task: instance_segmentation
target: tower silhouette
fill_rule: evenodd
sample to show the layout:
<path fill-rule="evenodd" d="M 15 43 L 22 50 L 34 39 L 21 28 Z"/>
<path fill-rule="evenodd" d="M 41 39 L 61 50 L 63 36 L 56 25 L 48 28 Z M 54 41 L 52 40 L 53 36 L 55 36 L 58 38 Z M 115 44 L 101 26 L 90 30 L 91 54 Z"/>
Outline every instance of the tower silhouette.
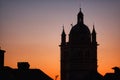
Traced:
<path fill-rule="evenodd" d="M 77 24 L 72 27 L 69 34 L 69 40 L 70 41 L 66 42 L 66 35 L 64 29 L 64 27 L 61 35 L 61 43 L 60 47 L 61 55 L 61 80 L 95 80 L 94 76 L 98 77 L 102 77 L 101 76 L 98 72 L 97 74 L 97 49 L 96 32 L 93 24 L 93 27 L 92 34 L 89 29 L 84 23 L 84 15 L 81 10 L 81 7 L 80 10 L 77 16 Z"/>
<path fill-rule="evenodd" d="M 0 69 L 3 69 L 4 67 L 4 55 L 5 51 L 0 49 Z"/>

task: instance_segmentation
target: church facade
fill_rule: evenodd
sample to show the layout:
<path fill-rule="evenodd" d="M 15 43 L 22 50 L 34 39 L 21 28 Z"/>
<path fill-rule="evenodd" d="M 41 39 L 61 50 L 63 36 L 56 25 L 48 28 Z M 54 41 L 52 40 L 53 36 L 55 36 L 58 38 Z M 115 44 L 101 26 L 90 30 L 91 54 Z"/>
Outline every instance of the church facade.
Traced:
<path fill-rule="evenodd" d="M 66 34 L 64 30 L 64 27 L 61 35 L 61 43 L 60 48 L 61 54 L 60 52 L 61 64 L 60 63 L 61 70 L 61 80 L 101 80 L 102 78 L 102 77 L 97 71 L 97 47 L 98 45 L 96 39 L 96 32 L 94 26 L 93 27 L 92 34 L 88 28 L 89 27 L 84 24 L 84 15 L 80 7 L 80 10 L 77 16 L 77 24 L 73 26 L 72 27 L 69 34 L 69 39 L 67 43 L 66 38 Z"/>

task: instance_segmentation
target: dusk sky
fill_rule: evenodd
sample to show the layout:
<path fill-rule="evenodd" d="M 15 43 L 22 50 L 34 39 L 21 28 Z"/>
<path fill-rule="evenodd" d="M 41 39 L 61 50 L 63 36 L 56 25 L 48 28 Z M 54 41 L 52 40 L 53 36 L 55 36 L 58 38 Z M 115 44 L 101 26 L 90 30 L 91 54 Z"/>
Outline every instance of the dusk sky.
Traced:
<path fill-rule="evenodd" d="M 71 24 L 75 25 L 77 22 L 77 13 L 79 12 L 79 8 L 81 7 L 84 14 L 84 18 L 85 18 L 84 22 L 89 28 L 91 32 L 94 23 L 97 34 L 97 41 L 100 45 L 98 47 L 98 71 L 103 75 L 108 72 L 113 72 L 112 67 L 116 66 L 120 67 L 120 0 L 0 0 L 0 43 L 1 49 L 2 49 L 6 50 L 5 57 L 5 66 L 9 66 L 13 68 L 17 68 L 17 62 L 19 62 L 23 61 L 28 62 L 31 66 L 31 68 L 39 68 L 53 78 L 60 73 L 60 48 L 59 48 L 61 37 L 62 27 L 64 24 L 66 34 L 69 34 L 71 27 L 70 23 Z"/>

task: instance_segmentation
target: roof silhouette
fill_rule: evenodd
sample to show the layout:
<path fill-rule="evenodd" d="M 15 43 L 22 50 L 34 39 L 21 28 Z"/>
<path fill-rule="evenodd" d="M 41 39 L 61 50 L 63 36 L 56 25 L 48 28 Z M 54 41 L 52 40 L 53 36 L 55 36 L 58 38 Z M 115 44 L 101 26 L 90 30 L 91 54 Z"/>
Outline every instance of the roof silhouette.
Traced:
<path fill-rule="evenodd" d="M 18 69 L 17 68 L 15 69 L 9 68 L 11 67 L 4 67 L 4 68 L 0 70 L 0 80 L 53 80 L 53 79 L 49 77 L 49 76 L 39 69 L 35 69 L 23 68 L 23 67 L 27 67 L 23 65 L 22 68 L 20 68 L 20 65 Z M 22 63 L 21 64 L 22 66 Z"/>

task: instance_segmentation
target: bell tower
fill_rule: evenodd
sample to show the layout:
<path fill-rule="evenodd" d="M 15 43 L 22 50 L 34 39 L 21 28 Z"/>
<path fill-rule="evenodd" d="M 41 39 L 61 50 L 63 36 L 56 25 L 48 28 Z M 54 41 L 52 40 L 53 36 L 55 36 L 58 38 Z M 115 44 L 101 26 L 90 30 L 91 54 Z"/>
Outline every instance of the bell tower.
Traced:
<path fill-rule="evenodd" d="M 93 78 L 91 78 L 91 74 L 92 76 L 96 76 L 97 72 L 97 49 L 96 32 L 94 26 L 93 27 L 92 34 L 90 31 L 87 25 L 84 24 L 84 15 L 80 7 L 80 10 L 77 16 L 77 24 L 72 27 L 69 34 L 69 39 L 67 43 L 66 40 L 66 35 L 64 29 L 64 27 L 61 35 L 61 43 L 60 48 L 61 54 L 60 52 L 61 60 L 61 80 L 93 80 Z M 95 78 L 94 80 L 96 80 Z"/>

